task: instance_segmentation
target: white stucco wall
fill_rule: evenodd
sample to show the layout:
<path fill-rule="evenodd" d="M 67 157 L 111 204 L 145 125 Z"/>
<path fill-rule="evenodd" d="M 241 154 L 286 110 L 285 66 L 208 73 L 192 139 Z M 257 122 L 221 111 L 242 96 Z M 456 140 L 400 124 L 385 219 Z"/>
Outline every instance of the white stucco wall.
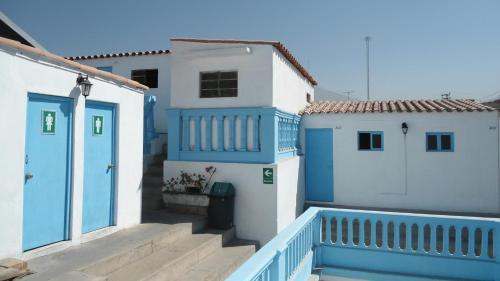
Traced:
<path fill-rule="evenodd" d="M 307 106 L 307 94 L 311 94 L 311 101 L 314 101 L 314 88 L 310 82 L 300 74 L 300 73 L 278 50 L 274 49 L 273 50 L 273 106 L 277 107 L 287 112 L 296 114 Z"/>
<path fill-rule="evenodd" d="M 81 227 L 83 190 L 84 142 L 84 123 L 85 101 L 75 86 L 78 72 L 63 65 L 59 65 L 35 56 L 17 53 L 12 50 L 0 46 L 0 116 L 2 120 L 9 120 L 9 122 L 0 122 L 0 146 L 1 150 L 0 165 L 1 192 L 0 201 L 0 258 L 11 256 L 22 257 L 22 242 L 25 135 L 26 113 L 28 92 L 74 98 L 73 128 L 73 175 L 72 182 L 70 232 L 71 241 L 65 243 L 76 244 L 82 241 Z M 117 167 L 115 180 L 117 196 L 115 215 L 117 229 L 140 223 L 141 209 L 142 150 L 143 112 L 143 94 L 139 91 L 94 77 L 90 76 L 90 81 L 94 83 L 88 100 L 104 101 L 117 104 L 117 148 L 116 155 Z"/>
<path fill-rule="evenodd" d="M 175 108 L 196 108 L 268 106 L 272 106 L 272 46 L 266 45 L 232 44 L 179 42 L 172 40 L 171 93 L 171 106 Z M 200 72 L 211 71 L 234 71 L 238 71 L 238 97 L 210 98 L 199 98 Z M 250 53 L 246 52 L 249 47 Z"/>
<path fill-rule="evenodd" d="M 160 139 L 155 147 L 153 147 L 153 152 L 157 153 L 161 153 L 161 145 L 166 144 L 167 123 L 168 125 L 166 110 L 170 105 L 170 67 L 171 54 L 167 54 L 132 56 L 115 58 L 93 59 L 80 60 L 77 62 L 96 67 L 112 66 L 112 73 L 131 79 L 131 70 L 144 69 L 158 69 L 158 88 L 153 88 L 149 89 L 147 94 L 156 96 L 157 100 L 155 107 L 155 126 L 157 131 L 160 135 Z"/>
<path fill-rule="evenodd" d="M 263 245 L 273 238 L 277 233 L 296 218 L 300 213 L 303 203 L 303 176 L 299 176 L 298 169 L 301 162 L 300 157 L 295 157 L 273 164 L 266 165 L 262 164 L 200 162 L 176 161 L 164 161 L 164 179 L 178 177 L 182 171 L 189 172 L 204 173 L 205 167 L 212 166 L 218 168 L 211 182 L 229 182 L 233 184 L 236 191 L 234 220 L 237 237 L 243 239 L 258 240 Z M 263 168 L 274 168 L 274 179 L 273 184 L 263 184 Z"/>
<path fill-rule="evenodd" d="M 499 176 L 499 147 L 498 118 L 496 112 L 466 112 L 462 113 L 405 113 L 343 114 L 316 114 L 303 116 L 301 142 L 305 154 L 304 128 L 333 128 L 333 145 L 334 203 L 341 205 L 465 212 L 499 213 L 500 209 Z M 426 152 L 425 132 L 454 132 L 455 152 Z M 357 131 L 384 131 L 384 151 L 358 151 L 357 144 Z M 406 139 L 406 162 L 405 159 L 405 139 L 401 131 L 401 122 L 407 122 L 409 129 Z M 405 173 L 405 161 L 407 166 L 407 173 Z"/>

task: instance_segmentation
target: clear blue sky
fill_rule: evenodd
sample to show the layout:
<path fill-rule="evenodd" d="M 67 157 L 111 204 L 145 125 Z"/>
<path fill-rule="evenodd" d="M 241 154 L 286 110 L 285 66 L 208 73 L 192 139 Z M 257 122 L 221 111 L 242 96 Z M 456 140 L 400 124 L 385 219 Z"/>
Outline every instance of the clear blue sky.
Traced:
<path fill-rule="evenodd" d="M 51 52 L 62 55 L 75 55 L 169 48 L 169 37 L 184 37 L 265 39 L 282 41 L 319 82 L 320 86 L 340 93 L 349 90 L 355 90 L 354 96 L 361 98 L 365 96 L 365 54 L 363 38 L 369 34 L 372 38 L 372 80 L 371 95 L 375 99 L 412 98 L 438 98 L 442 92 L 451 91 L 453 97 L 481 98 L 500 91 L 500 0 L 448 0 L 400 0 L 384 1 L 364 0 L 325 1 L 231 0 L 170 1 L 152 0 L 45 0 L 0 0 L 0 10 L 8 16 Z"/>

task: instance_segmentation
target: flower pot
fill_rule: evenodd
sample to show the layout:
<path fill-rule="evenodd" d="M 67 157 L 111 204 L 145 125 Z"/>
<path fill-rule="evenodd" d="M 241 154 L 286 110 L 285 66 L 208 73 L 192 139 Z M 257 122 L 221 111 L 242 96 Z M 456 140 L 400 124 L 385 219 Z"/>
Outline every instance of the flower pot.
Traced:
<path fill-rule="evenodd" d="M 165 192 L 162 194 L 164 203 L 167 209 L 174 212 L 201 215 L 207 215 L 208 208 L 209 204 L 209 199 L 208 195 L 204 194 L 197 193 L 179 192 Z"/>

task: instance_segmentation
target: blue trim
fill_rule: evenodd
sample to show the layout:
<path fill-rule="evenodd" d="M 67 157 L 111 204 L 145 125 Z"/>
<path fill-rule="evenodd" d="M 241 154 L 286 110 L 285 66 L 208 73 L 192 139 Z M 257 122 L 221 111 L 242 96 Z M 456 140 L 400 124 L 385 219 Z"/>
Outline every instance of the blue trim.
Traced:
<path fill-rule="evenodd" d="M 426 135 L 425 140 L 426 152 L 454 152 L 455 144 L 454 137 L 454 133 L 452 132 L 427 132 Z M 428 136 L 436 136 L 437 138 L 437 148 L 432 150 L 431 151 L 428 147 Z M 442 146 L 442 136 L 450 136 L 450 149 L 443 149 Z"/>
<path fill-rule="evenodd" d="M 112 73 L 113 68 L 111 67 L 113 66 L 98 66 L 100 67 L 96 67 L 96 69 L 107 72 Z"/>
<path fill-rule="evenodd" d="M 382 131 L 358 131 L 357 136 L 357 143 L 358 151 L 384 151 L 384 132 Z M 360 133 L 366 133 L 370 134 L 370 149 L 360 149 L 359 137 Z M 374 148 L 373 145 L 373 136 L 375 135 L 380 135 L 381 139 L 381 147 L 379 148 Z"/>
<path fill-rule="evenodd" d="M 239 108 L 214 108 L 180 109 L 175 108 L 167 109 L 168 119 L 168 159 L 186 161 L 208 161 L 242 163 L 272 163 L 298 154 L 298 140 L 300 117 L 294 114 L 290 114 L 273 107 L 241 107 Z M 212 144 L 212 131 L 205 130 L 205 135 L 201 134 L 203 125 L 202 120 L 206 120 L 204 126 L 217 131 L 217 142 L 216 149 Z M 247 130 L 251 130 L 253 134 L 253 146 L 249 149 Z M 236 135 L 236 119 L 241 121 L 240 134 Z M 252 128 L 248 128 L 248 121 L 251 117 L 252 121 Z M 205 138 L 205 146 L 201 147 L 201 138 Z M 194 133 L 189 123 L 194 121 Z M 194 136 L 194 146 L 191 145 L 191 136 Z M 213 118 L 217 123 L 211 127 Z M 225 130 L 228 134 L 226 140 L 224 134 Z M 210 125 L 206 124 L 209 119 Z M 236 147 L 238 141 L 240 145 Z"/>

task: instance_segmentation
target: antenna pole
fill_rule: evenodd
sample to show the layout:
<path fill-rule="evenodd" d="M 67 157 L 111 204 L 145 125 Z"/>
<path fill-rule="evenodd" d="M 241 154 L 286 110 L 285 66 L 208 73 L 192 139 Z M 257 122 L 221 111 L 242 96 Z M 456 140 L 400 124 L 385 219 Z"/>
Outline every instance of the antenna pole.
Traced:
<path fill-rule="evenodd" d="M 369 47 L 371 38 L 370 36 L 366 36 L 365 38 L 366 46 L 366 66 L 367 84 L 367 100 L 370 100 L 370 70 L 369 51 Z"/>

